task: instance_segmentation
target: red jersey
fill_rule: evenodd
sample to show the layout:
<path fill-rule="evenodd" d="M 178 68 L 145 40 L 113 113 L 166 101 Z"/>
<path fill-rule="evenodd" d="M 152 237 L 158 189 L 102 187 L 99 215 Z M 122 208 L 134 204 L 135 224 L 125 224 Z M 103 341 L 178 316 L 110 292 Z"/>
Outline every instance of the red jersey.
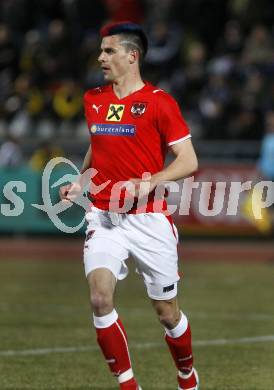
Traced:
<path fill-rule="evenodd" d="M 166 92 L 146 82 L 143 88 L 121 99 L 116 96 L 111 85 L 100 87 L 87 91 L 84 96 L 85 114 L 90 134 L 91 146 L 91 166 L 99 172 L 93 177 L 92 182 L 97 187 L 109 181 L 109 184 L 98 193 L 92 193 L 93 205 L 101 209 L 109 210 L 112 187 L 118 182 L 127 181 L 131 178 L 141 178 L 144 172 L 148 172 L 152 175 L 163 170 L 167 147 L 190 137 L 190 133 L 176 101 Z M 150 194 L 146 211 L 153 211 L 153 194 Z M 136 205 L 133 205 L 131 212 L 136 212 Z"/>

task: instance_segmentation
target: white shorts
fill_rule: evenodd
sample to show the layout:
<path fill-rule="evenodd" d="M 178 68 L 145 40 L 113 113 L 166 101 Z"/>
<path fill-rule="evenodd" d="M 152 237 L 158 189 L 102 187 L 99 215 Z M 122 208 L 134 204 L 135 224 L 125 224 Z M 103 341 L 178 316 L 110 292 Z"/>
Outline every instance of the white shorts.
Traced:
<path fill-rule="evenodd" d="M 136 270 L 143 278 L 147 288 L 148 296 L 153 299 L 162 300 L 174 298 L 177 294 L 177 283 L 179 279 L 178 270 L 178 258 L 177 251 L 178 235 L 176 227 L 170 223 L 164 214 L 160 213 L 126 214 L 119 214 L 105 211 L 92 207 L 92 210 L 86 214 L 86 219 L 88 223 L 84 248 L 84 263 L 86 276 L 92 271 L 99 268 L 106 268 L 110 270 L 118 280 L 124 279 L 128 273 L 128 269 L 124 261 L 130 256 L 135 260 Z"/>

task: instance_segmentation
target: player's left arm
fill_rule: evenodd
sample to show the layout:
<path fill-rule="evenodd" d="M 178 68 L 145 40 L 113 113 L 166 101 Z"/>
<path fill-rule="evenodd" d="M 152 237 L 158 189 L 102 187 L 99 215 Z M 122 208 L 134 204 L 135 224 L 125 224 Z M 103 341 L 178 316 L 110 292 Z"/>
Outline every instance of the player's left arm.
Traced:
<path fill-rule="evenodd" d="M 142 179 L 132 178 L 129 181 L 134 184 L 135 188 L 135 196 L 143 197 L 149 192 L 153 191 L 156 187 L 158 185 L 165 182 L 174 181 L 187 177 L 194 173 L 198 168 L 198 162 L 197 157 L 190 138 L 169 146 L 170 147 L 175 157 L 173 161 L 166 167 L 161 171 L 151 176 L 148 174 L 147 179 L 143 177 Z M 141 186 L 142 182 L 150 182 L 150 186 Z"/>
<path fill-rule="evenodd" d="M 197 170 L 198 164 L 196 154 L 193 147 L 188 127 L 181 113 L 179 105 L 174 98 L 164 92 L 159 92 L 159 94 L 155 108 L 155 115 L 157 127 L 162 139 L 171 149 L 175 157 L 171 163 L 161 171 L 152 175 L 147 174 L 145 178 L 143 174 L 142 179 L 132 178 L 129 181 L 132 188 L 132 182 L 134 186 L 131 191 L 128 189 L 133 195 L 134 191 L 136 195 L 142 197 L 154 190 L 156 186 L 164 182 L 175 181 L 189 176 Z M 141 186 L 142 182 L 150 182 L 149 184 Z"/>
<path fill-rule="evenodd" d="M 161 171 L 152 176 L 152 181 L 156 183 L 156 185 L 166 181 L 175 181 L 189 176 L 195 172 L 198 168 L 198 162 L 197 157 L 190 138 L 170 146 L 175 158 L 168 166 Z"/>

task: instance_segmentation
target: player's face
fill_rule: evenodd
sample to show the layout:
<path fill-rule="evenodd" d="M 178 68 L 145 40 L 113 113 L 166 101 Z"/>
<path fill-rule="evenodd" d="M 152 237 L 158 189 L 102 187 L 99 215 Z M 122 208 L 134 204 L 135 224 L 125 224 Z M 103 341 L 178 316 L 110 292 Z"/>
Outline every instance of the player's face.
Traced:
<path fill-rule="evenodd" d="M 101 46 L 101 53 L 98 59 L 101 65 L 105 80 L 113 82 L 124 76 L 129 72 L 130 68 L 130 58 L 131 54 L 126 50 L 124 46 L 120 44 L 120 38 L 117 34 L 112 36 L 108 36 L 103 38 Z"/>

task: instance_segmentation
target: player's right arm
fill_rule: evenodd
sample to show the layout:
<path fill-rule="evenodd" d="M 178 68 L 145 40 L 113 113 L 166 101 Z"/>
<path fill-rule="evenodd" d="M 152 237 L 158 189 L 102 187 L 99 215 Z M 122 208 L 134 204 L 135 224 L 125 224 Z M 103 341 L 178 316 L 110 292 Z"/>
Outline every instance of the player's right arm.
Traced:
<path fill-rule="evenodd" d="M 98 87 L 88 91 L 84 95 L 84 108 L 85 116 L 87 123 L 89 129 L 92 122 L 92 114 L 93 116 L 92 108 L 92 104 L 94 95 L 101 93 L 101 89 L 102 88 Z M 71 183 L 67 185 L 59 187 L 59 193 L 61 200 L 68 201 L 75 199 L 74 193 L 81 191 L 81 176 L 77 182 L 78 183 Z M 91 144 L 88 149 L 84 158 L 82 166 L 80 172 L 81 175 L 90 168 L 91 164 Z"/>
<path fill-rule="evenodd" d="M 80 182 L 72 183 L 59 187 L 59 195 L 61 200 L 66 201 L 71 201 L 78 195 L 81 190 L 81 180 L 78 181 Z M 83 161 L 82 167 L 80 171 L 82 175 L 86 170 L 90 168 L 91 158 L 91 146 L 89 146 Z"/>
<path fill-rule="evenodd" d="M 80 171 L 82 175 L 86 170 L 90 168 L 91 158 L 91 145 L 90 145 L 85 156 L 82 166 L 81 170 Z"/>

